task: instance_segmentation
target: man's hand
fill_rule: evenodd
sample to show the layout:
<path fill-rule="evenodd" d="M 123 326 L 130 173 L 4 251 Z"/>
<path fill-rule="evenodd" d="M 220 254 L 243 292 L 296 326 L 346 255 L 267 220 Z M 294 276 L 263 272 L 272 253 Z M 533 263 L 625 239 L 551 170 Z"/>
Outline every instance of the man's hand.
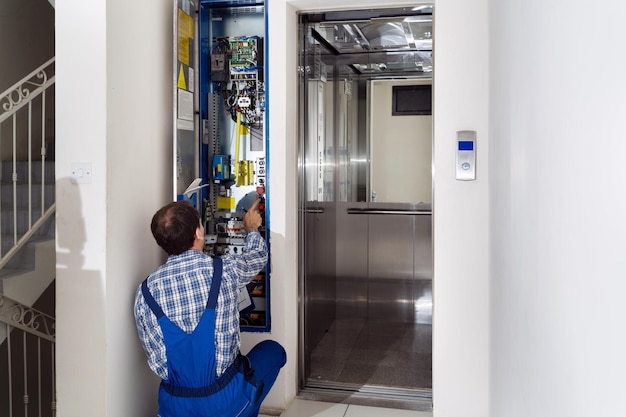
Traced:
<path fill-rule="evenodd" d="M 262 223 L 262 219 L 259 212 L 256 210 L 260 200 L 256 199 L 245 214 L 243 218 L 244 228 L 246 230 L 258 230 Z"/>

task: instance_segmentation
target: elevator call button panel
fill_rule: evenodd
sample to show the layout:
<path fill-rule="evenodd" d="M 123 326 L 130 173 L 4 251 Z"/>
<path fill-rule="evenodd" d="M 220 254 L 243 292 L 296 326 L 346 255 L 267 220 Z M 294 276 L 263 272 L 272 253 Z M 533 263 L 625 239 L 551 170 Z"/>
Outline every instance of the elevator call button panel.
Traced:
<path fill-rule="evenodd" d="M 476 179 L 476 154 L 475 156 L 476 148 L 476 131 L 465 130 L 461 131 L 457 131 L 456 166 L 456 180 L 468 181 Z"/>

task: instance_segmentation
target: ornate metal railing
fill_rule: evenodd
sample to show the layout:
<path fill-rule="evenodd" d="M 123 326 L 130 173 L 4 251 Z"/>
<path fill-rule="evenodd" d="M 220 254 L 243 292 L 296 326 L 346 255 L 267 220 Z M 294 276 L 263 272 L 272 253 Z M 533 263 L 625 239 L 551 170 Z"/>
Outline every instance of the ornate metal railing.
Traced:
<path fill-rule="evenodd" d="M 0 220 L 1 235 L 0 244 L 0 274 L 20 265 L 22 258 L 20 249 L 35 236 L 47 232 L 47 236 L 53 235 L 54 227 L 52 223 L 55 209 L 54 192 L 54 165 L 48 151 L 48 146 L 54 143 L 54 105 L 55 59 L 53 58 L 0 94 Z M 55 322 L 53 317 L 6 297 L 0 292 L 0 416 L 25 416 L 54 417 L 56 413 L 55 384 Z"/>
<path fill-rule="evenodd" d="M 32 415 L 43 417 L 54 417 L 56 413 L 55 378 L 55 318 L 25 305 L 0 294 L 0 355 L 6 355 L 6 360 L 0 357 L 0 368 L 5 375 L 0 375 L 0 394 L 4 400 L 0 408 L 0 415 L 6 415 L 10 417 L 21 415 L 28 416 L 30 411 Z"/>
<path fill-rule="evenodd" d="M 45 221 L 53 215 L 55 209 L 54 200 L 54 178 L 46 175 L 48 144 L 54 141 L 54 101 L 53 97 L 55 80 L 55 58 L 52 58 L 1 94 L 0 95 L 0 163 L 3 189 L 0 195 L 0 210 L 3 234 L 0 249 L 0 269 L 4 267 L 41 227 L 51 223 Z M 4 189 L 12 183 L 12 193 Z M 48 171 L 53 170 L 53 165 L 49 164 Z"/>
<path fill-rule="evenodd" d="M 0 322 L 4 323 L 32 334 L 38 337 L 49 341 L 55 343 L 55 318 L 30 307 L 23 305 L 18 302 L 0 294 Z"/>
<path fill-rule="evenodd" d="M 53 75 L 55 59 L 54 57 L 45 63 L 8 89 L 0 95 L 0 105 L 4 113 L 0 115 L 0 123 L 12 116 L 17 110 L 31 102 L 33 98 L 47 90 L 55 81 L 55 76 Z"/>

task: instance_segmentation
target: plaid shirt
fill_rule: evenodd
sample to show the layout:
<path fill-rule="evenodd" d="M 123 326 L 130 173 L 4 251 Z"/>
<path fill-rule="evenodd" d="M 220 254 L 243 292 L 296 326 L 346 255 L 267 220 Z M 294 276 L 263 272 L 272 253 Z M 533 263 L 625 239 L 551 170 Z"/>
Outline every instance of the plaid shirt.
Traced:
<path fill-rule="evenodd" d="M 174 324 L 189 334 L 194 330 L 205 310 L 213 272 L 212 258 L 198 250 L 189 250 L 181 254 L 170 256 L 167 261 L 148 277 L 147 285 L 150 292 L 165 314 Z M 222 281 L 216 308 L 215 337 L 216 355 L 216 376 L 220 376 L 234 360 L 239 352 L 240 342 L 238 300 L 238 291 L 255 277 L 257 273 L 263 269 L 268 259 L 268 254 L 264 239 L 260 235 L 258 231 L 248 231 L 243 253 L 236 255 L 224 255 Z M 166 351 L 160 326 L 141 293 L 141 284 L 136 293 L 134 309 L 136 323 L 140 340 L 147 357 L 150 368 L 165 381 L 168 377 Z"/>

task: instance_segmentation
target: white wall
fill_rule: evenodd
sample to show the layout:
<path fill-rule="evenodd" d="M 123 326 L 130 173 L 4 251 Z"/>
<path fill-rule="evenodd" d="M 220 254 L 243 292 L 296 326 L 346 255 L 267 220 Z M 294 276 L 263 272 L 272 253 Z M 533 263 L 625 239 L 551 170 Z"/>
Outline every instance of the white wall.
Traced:
<path fill-rule="evenodd" d="M 165 253 L 155 244 L 149 228 L 151 217 L 158 208 L 171 201 L 173 186 L 173 144 L 172 140 L 173 96 L 172 87 L 173 55 L 173 5 L 171 0 L 146 0 L 129 2 L 125 0 L 107 0 L 107 7 L 107 187 L 107 289 L 106 293 L 108 346 L 107 359 L 107 416 L 153 416 L 157 407 L 156 400 L 157 380 L 148 369 L 144 352 L 140 348 L 131 311 L 135 290 L 140 282 L 164 260 Z"/>
<path fill-rule="evenodd" d="M 172 181 L 172 93 L 172 5 L 169 0 L 128 2 L 123 0 L 93 1 L 64 0 L 56 2 L 56 24 L 57 88 L 56 103 L 57 249 L 57 380 L 59 417 L 110 416 L 154 416 L 156 412 L 156 391 L 158 382 L 149 371 L 134 328 L 132 305 L 135 290 L 140 281 L 162 261 L 162 252 L 153 242 L 149 229 L 150 218 L 157 208 L 171 199 Z M 71 162 L 91 162 L 93 174 L 91 184 L 70 184 Z"/>
<path fill-rule="evenodd" d="M 433 353 L 433 389 L 435 417 L 476 416 L 488 416 L 489 358 L 489 279 L 488 263 L 489 213 L 487 204 L 489 171 L 488 167 L 489 139 L 487 112 L 488 104 L 488 54 L 487 0 L 438 0 L 434 12 L 434 141 L 434 206 Z M 455 181 L 456 130 L 477 130 L 477 168 L 476 181 Z"/>
<path fill-rule="evenodd" d="M 97 416 L 105 416 L 106 360 L 106 312 L 105 308 L 106 264 L 106 116 L 106 52 L 105 1 L 93 2 L 89 8 L 80 5 L 78 1 L 65 1 L 58 4 L 56 10 L 56 138 L 57 212 L 57 287 L 57 395 L 59 416 L 78 416 L 89 408 Z M 92 184 L 79 186 L 69 184 L 70 161 L 91 161 L 94 173 Z"/>
<path fill-rule="evenodd" d="M 623 180 L 623 158 L 626 153 L 623 122 L 626 106 L 626 84 L 623 80 L 624 57 L 615 48 L 626 35 L 624 2 L 602 2 L 590 10 L 588 2 L 556 0 L 543 1 L 490 2 L 491 58 L 490 62 L 491 214 L 491 303 L 492 313 L 491 374 L 492 384 L 490 400 L 493 416 L 535 416 L 539 417 L 626 416 L 623 394 L 626 388 L 626 338 L 624 332 L 626 282 L 625 278 L 626 195 Z"/>
<path fill-rule="evenodd" d="M 277 409 L 285 409 L 296 395 L 297 379 L 298 296 L 297 287 L 298 272 L 297 265 L 297 213 L 296 124 L 296 50 L 295 46 L 296 20 L 292 9 L 281 1 L 268 1 L 266 5 L 268 12 L 268 55 L 267 59 L 269 96 L 267 100 L 269 120 L 269 145 L 268 190 L 271 196 L 271 204 L 269 208 L 271 232 L 270 240 L 271 250 L 271 286 L 270 291 L 271 333 L 246 333 L 242 335 L 242 351 L 246 352 L 255 344 L 264 339 L 271 338 L 282 344 L 287 353 L 287 363 L 281 371 L 273 388 L 262 406 Z"/>
<path fill-rule="evenodd" d="M 171 96 L 167 95 L 171 84 L 171 6 L 169 0 L 128 2 L 124 0 L 62 1 L 56 3 L 57 57 L 57 248 L 58 392 L 60 417 L 109 416 L 149 416 L 155 413 L 157 380 L 150 376 L 133 327 L 132 298 L 137 284 L 163 260 L 149 233 L 148 222 L 155 209 L 171 198 Z M 437 4 L 435 23 L 435 167 L 435 243 L 433 388 L 436 416 L 486 416 L 488 406 L 488 344 L 487 195 L 487 75 L 486 71 L 487 0 L 440 0 Z M 296 70 L 296 10 L 390 6 L 382 1 L 283 1 L 268 1 L 269 25 L 270 145 L 269 186 L 272 198 L 270 210 L 272 257 L 272 334 L 244 334 L 243 351 L 268 336 L 284 344 L 289 358 L 264 406 L 284 409 L 296 396 L 298 317 L 297 267 Z M 478 181 L 468 183 L 454 181 L 454 131 L 461 129 L 478 130 Z M 93 163 L 92 184 L 69 184 L 71 161 Z M 416 4 L 405 0 L 393 4 Z M 469 243 L 459 236 L 471 236 Z"/>

